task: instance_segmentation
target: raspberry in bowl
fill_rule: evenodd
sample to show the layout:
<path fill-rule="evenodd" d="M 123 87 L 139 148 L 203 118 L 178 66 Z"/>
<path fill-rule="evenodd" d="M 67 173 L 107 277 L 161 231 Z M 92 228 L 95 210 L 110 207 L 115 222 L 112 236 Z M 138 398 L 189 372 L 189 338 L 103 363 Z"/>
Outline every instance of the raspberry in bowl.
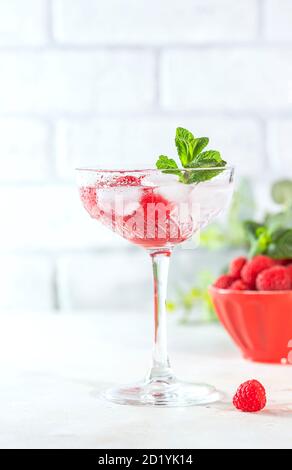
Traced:
<path fill-rule="evenodd" d="M 219 277 L 210 289 L 210 294 L 217 314 L 224 327 L 242 352 L 243 356 L 248 359 L 259 362 L 280 363 L 288 363 L 288 357 L 292 344 L 292 260 L 276 260 L 264 255 L 258 255 L 249 260 L 243 258 L 232 261 L 228 273 Z"/>

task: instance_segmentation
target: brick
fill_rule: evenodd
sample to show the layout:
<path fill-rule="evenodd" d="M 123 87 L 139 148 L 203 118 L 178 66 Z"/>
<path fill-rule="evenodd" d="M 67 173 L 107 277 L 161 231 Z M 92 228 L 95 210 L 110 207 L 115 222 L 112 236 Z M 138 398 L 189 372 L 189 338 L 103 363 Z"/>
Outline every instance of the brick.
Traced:
<path fill-rule="evenodd" d="M 47 3 L 46 0 L 11 0 L 0 2 L 0 46 L 30 45 L 37 46 L 45 44 L 47 41 L 47 34 L 46 15 L 47 11 L 46 7 Z"/>
<path fill-rule="evenodd" d="M 271 166 L 274 173 L 280 177 L 287 177 L 287 170 L 291 175 L 290 171 L 291 163 L 291 154 L 290 147 L 292 131 L 292 119 L 274 119 L 269 122 L 267 128 L 267 148 L 269 160 Z"/>
<path fill-rule="evenodd" d="M 108 0 L 104 2 L 99 2 L 95 0 L 54 0 L 54 24 L 55 38 L 62 43 L 83 44 L 122 44 L 147 45 L 192 44 L 216 41 L 224 41 L 251 40 L 257 35 L 257 3 L 253 0 L 219 0 L 168 0 L 136 2 L 129 0 Z"/>
<path fill-rule="evenodd" d="M 1 85 L 0 94 L 0 106 L 1 112 L 24 112 L 47 113 L 69 112 L 74 113 L 83 112 L 148 110 L 152 105 L 154 94 L 154 61 L 150 52 L 98 52 L 48 51 L 46 52 L 28 52 L 20 54 L 13 52 L 0 53 L 0 62 Z"/>
<path fill-rule="evenodd" d="M 19 182 L 24 181 L 40 181 L 46 179 L 50 167 L 49 142 L 49 130 L 46 124 L 41 121 L 26 119 L 18 119 L 9 118 L 5 119 L 0 119 L 0 164 L 1 168 L 0 181 L 6 182 L 11 181 Z"/>
<path fill-rule="evenodd" d="M 162 64 L 161 84 L 162 96 L 161 100 L 163 108 L 174 110 L 202 110 L 206 111 L 213 110 L 232 110 L 238 112 L 242 110 L 252 110 L 260 113 L 269 110 L 292 110 L 292 101 L 288 99 L 291 93 L 292 73 L 291 63 L 292 57 L 292 48 L 278 49 L 272 47 L 268 49 L 253 49 L 249 48 L 233 49 L 212 48 L 199 51 L 172 51 L 165 53 Z"/>
<path fill-rule="evenodd" d="M 80 249 L 93 249 L 106 246 L 123 246 L 126 242 L 102 226 L 95 220 L 91 219 L 83 208 L 79 199 L 77 186 L 46 185 L 42 186 L 35 185 L 30 187 L 0 187 L 1 240 L 1 247 L 2 251 L 29 250 L 48 250 L 52 251 Z"/>
<path fill-rule="evenodd" d="M 265 0 L 264 4 L 264 31 L 265 37 L 271 40 L 288 41 L 292 41 L 292 5 L 290 0 Z"/>
<path fill-rule="evenodd" d="M 0 296 L 0 312 L 5 312 L 15 310 L 22 312 L 26 310 L 32 311 L 37 310 L 49 310 L 54 307 L 53 284 L 53 270 L 52 263 L 47 257 L 39 255 L 0 255 L 0 281 L 1 285 Z"/>
<path fill-rule="evenodd" d="M 133 251 L 129 250 L 119 252 L 108 251 L 87 255 L 76 255 L 62 257 L 58 264 L 58 277 L 60 301 L 61 308 L 77 310 L 84 309 L 98 309 L 103 310 L 122 309 L 141 311 L 151 307 L 152 302 L 151 275 L 151 267 L 150 260 L 146 253 L 137 249 Z"/>
<path fill-rule="evenodd" d="M 210 137 L 210 146 L 220 149 L 226 160 L 231 164 L 235 164 L 239 174 L 252 176 L 262 169 L 263 163 L 261 145 L 261 135 L 257 121 L 245 118 L 234 119 L 228 118 L 205 118 L 185 117 L 178 115 L 174 118 L 156 116 L 151 118 L 117 119 L 61 120 L 57 123 L 57 134 L 56 145 L 58 173 L 61 178 L 68 179 L 72 174 L 72 168 L 79 166 L 90 166 L 104 168 L 143 168 L 153 167 L 159 154 L 176 155 L 174 143 L 175 128 L 179 125 L 190 129 L 197 135 L 206 135 Z"/>
<path fill-rule="evenodd" d="M 65 311 L 72 310 L 80 311 L 89 309 L 98 311 L 121 310 L 134 311 L 138 314 L 144 311 L 148 311 L 152 322 L 153 300 L 152 271 L 151 264 L 148 254 L 142 250 L 129 248 L 122 251 L 107 250 L 90 254 L 74 254 L 60 257 L 58 263 L 57 276 L 60 308 Z M 218 276 L 222 267 L 238 254 L 238 252 L 218 252 L 214 258 L 214 253 L 203 250 L 185 250 L 177 248 L 171 257 L 167 299 L 177 300 L 178 292 L 185 292 L 189 288 L 194 286 L 202 273 L 202 265 L 214 278 Z M 197 317 L 202 313 L 198 312 Z"/>

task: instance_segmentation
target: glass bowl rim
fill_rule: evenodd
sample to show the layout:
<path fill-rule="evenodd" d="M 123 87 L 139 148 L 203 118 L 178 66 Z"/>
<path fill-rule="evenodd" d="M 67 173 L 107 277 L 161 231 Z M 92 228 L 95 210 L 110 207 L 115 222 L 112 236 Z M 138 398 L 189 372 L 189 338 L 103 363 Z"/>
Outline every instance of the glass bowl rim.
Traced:
<path fill-rule="evenodd" d="M 159 172 L 163 171 L 168 170 L 172 172 L 172 169 L 168 168 L 162 168 L 158 169 L 156 168 L 134 169 L 105 169 L 83 166 L 85 167 L 75 167 L 75 171 L 82 172 L 109 173 L 134 173 L 155 172 Z M 189 168 L 184 168 L 180 167 L 173 169 L 173 171 L 205 171 L 210 170 L 208 171 L 216 170 L 225 171 L 229 171 L 233 172 L 235 168 L 234 166 L 227 166 L 223 167 L 211 167 Z"/>

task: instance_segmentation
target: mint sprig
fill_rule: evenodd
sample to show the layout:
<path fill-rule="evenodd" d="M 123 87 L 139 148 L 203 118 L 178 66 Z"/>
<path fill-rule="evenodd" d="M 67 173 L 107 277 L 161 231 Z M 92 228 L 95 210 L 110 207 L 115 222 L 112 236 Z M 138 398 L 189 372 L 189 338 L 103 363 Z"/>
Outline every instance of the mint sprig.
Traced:
<path fill-rule="evenodd" d="M 274 183 L 272 187 L 272 197 L 274 202 L 282 206 L 281 212 L 271 213 L 267 214 L 261 223 L 250 220 L 245 221 L 244 227 L 250 246 L 250 257 L 259 254 L 265 254 L 273 258 L 280 259 L 292 259 L 292 181 L 284 179 Z"/>
<path fill-rule="evenodd" d="M 171 173 L 180 175 L 181 171 L 178 169 L 178 165 L 176 163 L 173 159 L 163 155 L 160 155 L 156 163 L 156 167 L 159 169 L 163 169 L 164 171 L 164 173 Z"/>
<path fill-rule="evenodd" d="M 250 244 L 250 251 L 249 256 L 252 257 L 261 254 L 265 254 L 273 258 L 278 259 L 292 258 L 292 229 L 283 227 L 282 228 L 278 228 L 263 224 L 259 224 L 253 221 L 245 221 L 245 228 Z"/>
<path fill-rule="evenodd" d="M 182 167 L 187 169 L 188 171 L 181 170 L 173 158 L 170 158 L 164 155 L 160 155 L 156 163 L 156 167 L 165 173 L 174 174 L 179 176 L 179 181 L 186 184 L 197 183 L 211 179 L 216 176 L 222 171 L 218 167 L 223 167 L 227 164 L 221 157 L 220 153 L 215 150 L 211 150 L 203 151 L 209 142 L 209 138 L 203 137 L 195 138 L 191 132 L 179 126 L 176 130 L 175 143 L 180 161 Z M 189 171 L 192 169 L 196 170 L 203 169 L 200 171 Z M 216 170 L 212 169 L 216 166 Z M 212 168 L 209 170 L 206 168 Z"/>

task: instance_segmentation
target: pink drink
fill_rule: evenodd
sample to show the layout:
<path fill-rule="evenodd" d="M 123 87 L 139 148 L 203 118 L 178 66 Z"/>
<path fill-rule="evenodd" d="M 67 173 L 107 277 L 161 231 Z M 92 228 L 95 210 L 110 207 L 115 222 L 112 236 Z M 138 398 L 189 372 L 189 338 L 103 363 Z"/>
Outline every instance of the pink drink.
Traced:
<path fill-rule="evenodd" d="M 221 184 L 208 181 L 193 185 L 184 184 L 179 182 L 177 176 L 164 174 L 158 178 L 150 173 L 121 174 L 109 173 L 98 179 L 92 184 L 80 185 L 80 195 L 84 206 L 92 218 L 96 219 L 112 230 L 131 242 L 147 248 L 166 248 L 183 242 L 188 239 L 202 226 L 208 223 L 211 218 L 218 214 L 228 201 L 232 189 Z"/>
<path fill-rule="evenodd" d="M 80 186 L 81 199 L 85 208 L 92 217 L 98 220 L 131 242 L 147 248 L 154 248 L 165 247 L 183 242 L 193 234 L 195 227 L 191 212 L 190 188 L 187 187 L 183 198 L 178 200 L 174 190 L 172 199 L 166 197 L 169 186 L 162 186 L 148 185 L 144 175 L 138 177 L 130 175 L 113 178 L 105 183 L 101 181 L 94 186 Z"/>

